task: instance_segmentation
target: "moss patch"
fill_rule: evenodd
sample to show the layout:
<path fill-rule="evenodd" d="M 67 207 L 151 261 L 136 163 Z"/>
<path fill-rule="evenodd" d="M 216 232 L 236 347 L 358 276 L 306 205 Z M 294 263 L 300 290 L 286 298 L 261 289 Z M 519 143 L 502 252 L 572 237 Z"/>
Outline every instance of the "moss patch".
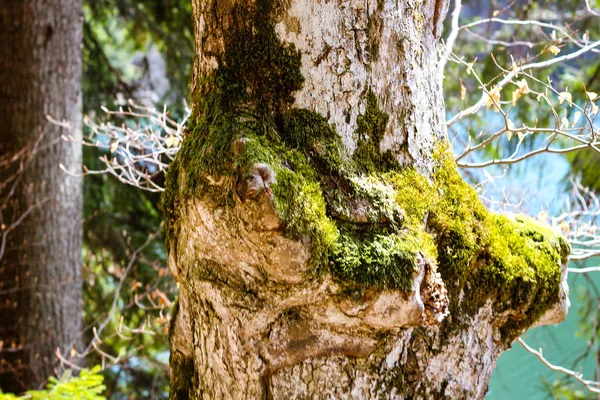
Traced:
<path fill-rule="evenodd" d="M 326 213 L 326 203 L 319 184 L 313 177 L 307 177 L 300 172 L 284 168 L 280 168 L 276 170 L 278 182 L 273 188 L 277 208 L 281 217 L 287 224 L 287 232 L 297 239 L 311 241 L 311 260 L 315 268 L 319 269 L 327 259 L 329 251 L 339 239 L 339 233 L 336 226 Z"/>
<path fill-rule="evenodd" d="M 346 281 L 356 282 L 362 286 L 381 286 L 407 289 L 411 288 L 412 276 L 415 270 L 415 242 L 400 234 L 395 233 L 385 234 L 366 231 L 354 231 L 350 228 L 341 228 L 342 235 L 331 253 L 334 264 L 334 270 L 337 276 Z"/>
<path fill-rule="evenodd" d="M 232 18 L 240 23 L 224 37 L 225 53 L 218 57 L 219 67 L 211 76 L 206 77 L 200 82 L 202 97 L 196 104 L 196 111 L 181 149 L 169 170 L 161 206 L 168 221 L 168 236 L 176 235 L 178 229 L 177 202 L 189 196 L 220 196 L 226 199 L 236 195 L 232 186 L 225 189 L 226 194 L 211 192 L 223 190 L 207 184 L 208 177 L 228 177 L 230 182 L 234 182 L 256 163 L 268 164 L 276 173 L 277 183 L 271 186 L 278 212 L 287 223 L 287 232 L 295 238 L 312 242 L 312 265 L 326 264 L 328 254 L 338 236 L 337 229 L 326 213 L 326 203 L 318 178 L 319 174 L 339 170 L 349 157 L 344 155 L 340 139 L 323 117 L 307 110 L 293 109 L 289 106 L 293 101 L 292 93 L 304 82 L 300 70 L 300 55 L 293 45 L 281 43 L 275 32 L 272 16 L 279 6 L 270 0 L 261 0 L 256 3 L 256 10 L 234 6 Z M 236 149 L 236 143 L 244 144 Z"/>
<path fill-rule="evenodd" d="M 366 173 L 372 173 L 398 169 L 398 164 L 389 151 L 381 153 L 380 148 L 380 143 L 383 138 L 387 124 L 390 116 L 378 107 L 376 95 L 372 90 L 368 90 L 366 94 L 366 105 L 365 114 L 358 117 L 357 122 L 358 127 L 356 132 L 357 136 L 357 148 L 353 156 L 355 162 L 360 170 Z"/>
<path fill-rule="evenodd" d="M 431 209 L 426 228 L 435 235 L 438 253 L 438 268 L 448 288 L 451 301 L 451 312 L 459 306 L 464 311 L 476 312 L 488 299 L 494 300 L 494 308 L 500 312 L 508 309 L 524 311 L 521 315 L 515 314 L 505 328 L 507 334 L 515 335 L 535 321 L 553 304 L 558 300 L 561 272 L 560 265 L 566 262 L 571 247 L 563 237 L 526 216 L 509 217 L 490 213 L 479 202 L 476 192 L 460 178 L 449 150 L 442 148 L 438 156 L 440 164 L 435 175 L 435 184 L 438 194 Z M 464 300 L 459 304 L 460 292 L 464 291 Z"/>

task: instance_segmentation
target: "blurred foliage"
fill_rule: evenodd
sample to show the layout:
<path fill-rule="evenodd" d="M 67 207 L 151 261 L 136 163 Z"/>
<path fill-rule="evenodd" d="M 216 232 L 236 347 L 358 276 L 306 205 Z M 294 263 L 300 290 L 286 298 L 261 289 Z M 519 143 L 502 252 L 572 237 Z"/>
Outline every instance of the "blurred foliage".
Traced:
<path fill-rule="evenodd" d="M 597 192 L 600 191 L 600 153 L 594 150 L 589 149 L 585 149 L 569 155 L 569 159 L 571 163 L 573 172 L 581 178 L 581 183 L 585 186 Z"/>
<path fill-rule="evenodd" d="M 84 258 L 85 344 L 94 341 L 93 328 L 105 327 L 98 335 L 101 341 L 96 344 L 100 351 L 93 350 L 85 357 L 88 365 L 100 364 L 110 366 L 103 372 L 106 382 L 106 397 L 112 399 L 153 399 L 168 398 L 168 349 L 167 332 L 169 309 L 176 289 L 167 271 L 164 238 L 160 225 L 162 217 L 157 207 L 159 196 L 121 183 L 110 175 L 87 175 L 84 180 Z M 113 109 L 129 98 L 159 107 L 168 103 L 172 113 L 182 112 L 193 59 L 193 39 L 190 0 L 84 0 L 84 77 L 83 82 L 84 112 L 95 119 L 101 104 Z M 103 169 L 98 159 L 103 153 L 97 148 L 84 147 L 84 164 L 90 169 Z M 168 82 L 157 96 L 153 85 L 156 78 L 156 65 L 162 63 L 166 67 L 159 79 Z M 111 121 L 125 123 L 130 121 Z"/>
<path fill-rule="evenodd" d="M 118 311 L 109 317 L 117 288 L 130 261 L 134 251 L 142 246 L 153 232 L 159 231 L 161 217 L 157 209 L 158 195 L 147 192 L 122 184 L 109 175 L 91 175 L 86 177 L 84 187 L 84 292 L 86 305 L 83 310 L 87 328 L 100 325 L 107 317 L 110 321 L 102 334 L 102 350 L 109 354 L 123 356 L 117 365 L 105 371 L 109 398 L 117 399 L 166 398 L 168 394 L 168 362 L 167 322 L 168 307 L 173 299 L 175 289 L 166 269 L 166 255 L 162 233 L 148 243 L 136 258 L 122 284 L 116 303 Z M 98 363 L 104 361 L 99 353 L 93 352 L 87 356 L 87 362 Z M 85 158 L 86 165 L 94 167 L 92 152 L 88 151 Z M 93 338 L 93 332 L 88 329 L 85 342 L 89 343 Z M 144 332 L 139 332 L 141 326 Z"/>
<path fill-rule="evenodd" d="M 187 0 L 84 0 L 84 106 L 87 112 L 96 109 L 102 104 L 110 103 L 119 94 L 129 97 L 134 93 L 137 80 L 150 73 L 147 55 L 152 47 L 157 47 L 166 62 L 166 70 L 170 85 L 170 91 L 164 96 L 172 102 L 180 103 L 187 93 L 187 85 L 193 61 L 193 35 L 191 17 L 191 2 Z"/>
<path fill-rule="evenodd" d="M 103 383 L 104 377 L 101 375 L 101 366 L 96 366 L 90 370 L 86 369 L 82 370 L 78 376 L 73 377 L 68 369 L 59 379 L 53 377 L 49 378 L 49 382 L 46 390 L 33 390 L 27 391 L 23 396 L 17 396 L 13 394 L 3 394 L 0 389 L 0 400 L 15 400 L 20 399 L 43 400 L 69 400 L 73 399 L 86 400 L 104 400 L 103 392 L 107 389 Z"/>
<path fill-rule="evenodd" d="M 587 361 L 590 361 L 597 366 L 597 361 L 600 356 L 597 352 L 600 336 L 599 337 L 600 314 L 600 290 L 595 280 L 588 275 L 580 275 L 585 282 L 576 286 L 571 288 L 572 292 L 570 298 L 580 306 L 577 309 L 578 325 L 575 337 L 587 339 L 587 345 L 584 350 L 580 354 L 576 354 L 570 364 L 561 366 L 580 373 L 581 366 Z M 583 385 L 566 375 L 560 374 L 557 379 L 550 381 L 542 376 L 541 382 L 543 391 L 547 393 L 548 398 L 560 400 L 589 400 L 598 399 L 598 395 L 586 390 Z M 585 380 L 593 378 L 588 376 L 584 376 Z M 594 379 L 598 379 L 597 375 Z M 596 374 L 600 373 L 598 370 Z"/>
<path fill-rule="evenodd" d="M 542 383 L 544 390 L 550 395 L 549 399 L 564 400 L 594 400 L 598 397 L 580 387 L 581 385 L 563 380 L 558 380 L 551 382 L 543 379 Z"/>

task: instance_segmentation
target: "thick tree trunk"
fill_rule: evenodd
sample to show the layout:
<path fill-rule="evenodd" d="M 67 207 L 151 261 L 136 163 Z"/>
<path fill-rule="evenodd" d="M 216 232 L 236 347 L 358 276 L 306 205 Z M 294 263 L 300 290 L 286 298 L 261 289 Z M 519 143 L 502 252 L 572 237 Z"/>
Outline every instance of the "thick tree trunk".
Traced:
<path fill-rule="evenodd" d="M 171 332 L 171 398 L 217 399 L 394 398 L 483 398 L 497 357 L 523 331 L 534 324 L 559 322 L 566 313 L 565 265 L 569 247 L 561 237 L 525 217 L 507 217 L 490 214 L 480 204 L 474 191 L 459 178 L 447 143 L 436 47 L 447 6 L 446 1 L 348 1 L 326 2 L 309 0 L 237 2 L 193 0 L 197 57 L 191 84 L 194 115 L 190 132 L 169 171 L 163 208 L 168 220 L 169 269 L 180 286 L 179 302 L 173 313 Z"/>
<path fill-rule="evenodd" d="M 80 0 L 9 0 L 0 5 L 0 79 L 0 151 L 5 155 L 37 144 L 37 153 L 27 154 L 11 168 L 11 174 L 20 174 L 14 192 L 10 194 L 11 185 L 1 194 L 3 231 L 21 216 L 27 215 L 9 235 L 0 263 L 0 386 L 3 391 L 15 392 L 38 387 L 57 371 L 58 360 L 55 354 L 58 348 L 68 358 L 73 347 L 79 347 L 82 323 L 81 238 L 82 198 L 81 179 L 69 176 L 60 169 L 61 164 L 73 172 L 81 169 L 81 107 L 81 76 L 82 14 Z M 46 115 L 71 122 L 71 129 L 62 128 L 47 122 Z M 61 140 L 61 135 L 74 137 L 74 143 Z M 0 176 L 0 182 L 6 182 L 11 175 Z"/>

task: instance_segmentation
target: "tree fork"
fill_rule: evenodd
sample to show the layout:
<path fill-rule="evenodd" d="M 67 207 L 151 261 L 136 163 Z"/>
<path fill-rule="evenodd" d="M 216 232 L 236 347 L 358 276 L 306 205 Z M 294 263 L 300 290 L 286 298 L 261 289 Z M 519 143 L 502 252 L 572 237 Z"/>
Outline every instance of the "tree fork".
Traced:
<path fill-rule="evenodd" d="M 193 115 L 188 135 L 169 171 L 161 206 L 168 220 L 169 269 L 181 288 L 170 331 L 171 359 L 171 398 L 432 398 L 483 398 L 498 355 L 532 324 L 556 323 L 566 315 L 566 263 L 570 247 L 561 236 L 525 217 L 493 215 L 485 210 L 474 191 L 458 175 L 447 140 L 436 45 L 448 4 L 439 1 L 315 2 L 311 0 L 261 0 L 245 3 L 193 0 L 197 57 L 191 82 Z"/>

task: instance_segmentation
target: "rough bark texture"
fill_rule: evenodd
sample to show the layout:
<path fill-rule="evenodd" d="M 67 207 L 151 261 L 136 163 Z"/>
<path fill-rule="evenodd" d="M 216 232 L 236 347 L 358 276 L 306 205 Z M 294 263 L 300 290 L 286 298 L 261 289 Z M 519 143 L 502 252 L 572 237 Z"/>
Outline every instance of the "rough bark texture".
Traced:
<path fill-rule="evenodd" d="M 16 392 L 39 387 L 56 371 L 58 360 L 55 354 L 58 347 L 67 358 L 73 346 L 79 347 L 82 324 L 81 237 L 82 197 L 81 180 L 67 175 L 60 168 L 60 163 L 73 172 L 81 169 L 81 108 L 81 72 L 82 16 L 80 0 L 8 0 L 0 8 L 0 123 L 0 152 L 5 156 L 27 147 L 29 152 L 0 177 L 0 182 L 5 182 L 14 174 L 20 174 L 12 194 L 13 182 L 0 194 L 2 232 L 23 214 L 28 214 L 9 235 L 0 260 L 0 388 L 5 391 Z M 71 130 L 56 126 L 46 121 L 46 115 L 71 122 Z M 61 135 L 74 136 L 75 142 L 61 141 Z M 34 156 L 30 151 L 33 147 L 38 148 Z"/>
<path fill-rule="evenodd" d="M 566 313 L 565 266 L 569 248 L 561 237 L 525 218 L 491 215 L 481 206 L 474 191 L 460 179 L 448 149 L 436 47 L 447 5 L 445 1 L 315 1 L 309 0 L 238 2 L 193 0 L 197 57 L 191 84 L 195 112 L 189 134 L 169 173 L 162 208 L 168 219 L 169 269 L 180 287 L 179 301 L 174 310 L 171 329 L 171 395 L 172 399 L 468 398 L 483 398 L 497 357 L 518 335 L 535 323 L 557 323 Z"/>
<path fill-rule="evenodd" d="M 437 66 L 437 40 L 447 8 L 447 0 L 431 1 L 337 1 L 320 3 L 309 0 L 296 0 L 279 5 L 276 30 L 282 42 L 293 43 L 302 55 L 302 73 L 306 80 L 301 90 L 295 94 L 295 106 L 308 108 L 326 117 L 342 137 L 345 144 L 352 153 L 356 148 L 357 118 L 364 114 L 367 104 L 365 93 L 370 90 L 376 94 L 380 108 L 391 116 L 384 136 L 380 144 L 381 151 L 390 150 L 402 165 L 416 166 L 420 171 L 430 172 L 433 167 L 431 158 L 435 144 L 446 136 L 443 99 Z M 225 51 L 223 33 L 236 23 L 235 13 L 239 12 L 238 5 L 226 2 L 218 3 L 193 1 L 197 57 L 190 86 L 193 94 L 200 81 L 218 66 L 217 56 Z"/>

